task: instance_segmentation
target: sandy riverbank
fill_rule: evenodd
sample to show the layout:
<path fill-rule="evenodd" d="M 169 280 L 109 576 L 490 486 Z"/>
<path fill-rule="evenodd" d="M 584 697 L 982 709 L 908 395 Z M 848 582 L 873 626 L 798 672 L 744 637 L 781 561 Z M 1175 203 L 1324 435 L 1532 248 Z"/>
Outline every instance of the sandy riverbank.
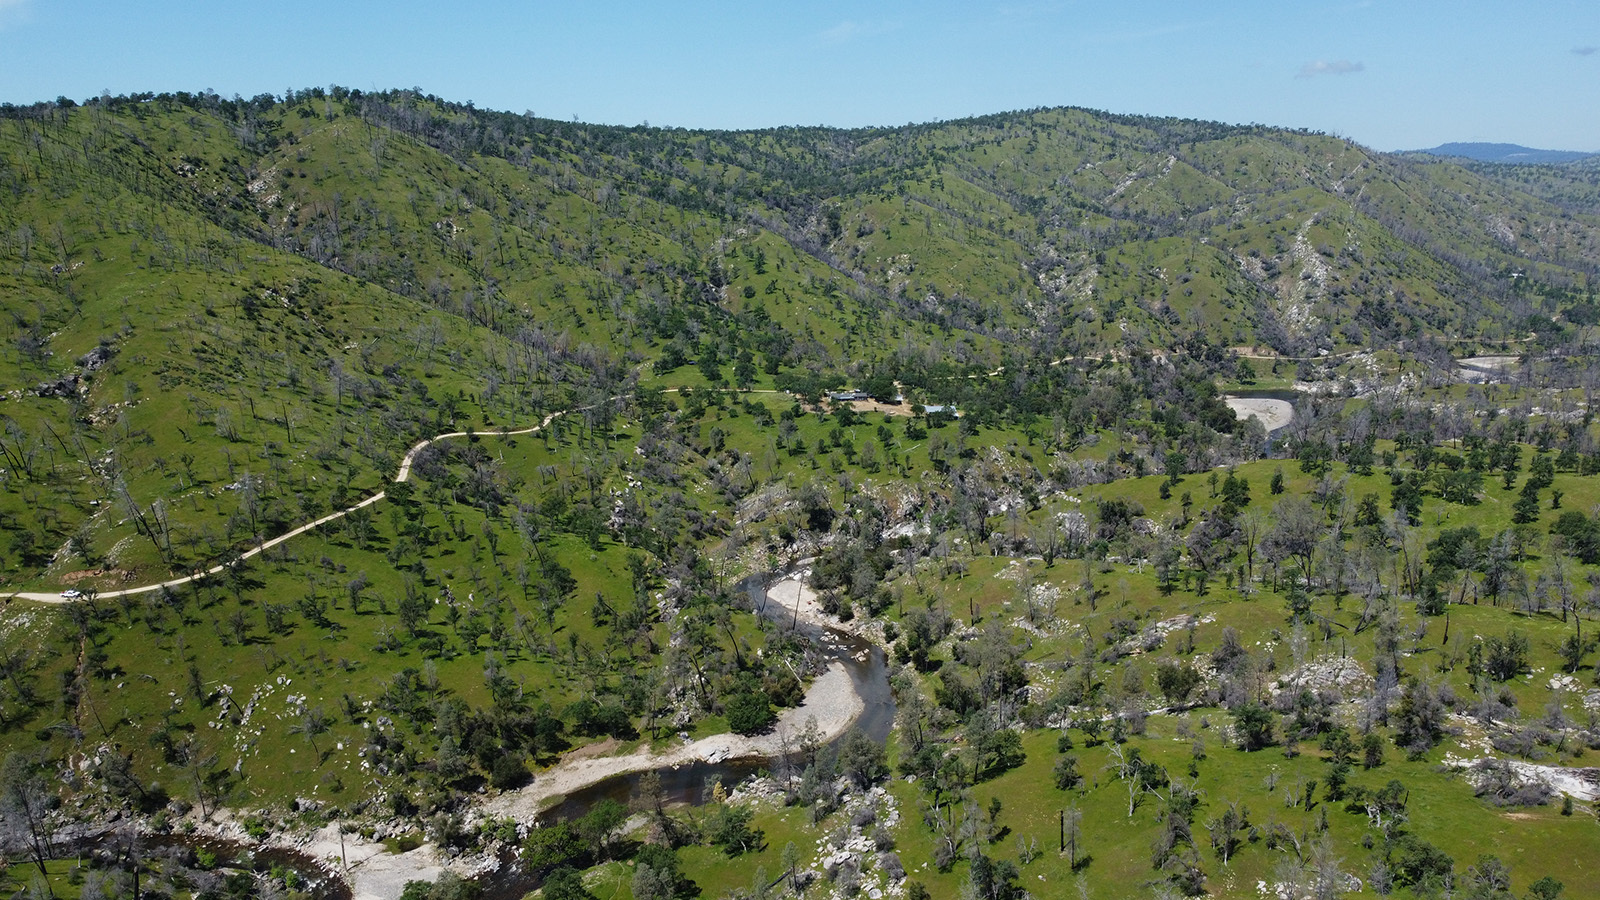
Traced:
<path fill-rule="evenodd" d="M 866 708 L 843 664 L 836 662 L 810 684 L 802 705 L 782 711 L 772 731 L 752 736 L 725 734 L 683 743 L 658 753 L 646 748 L 615 756 L 569 758 L 535 776 L 533 782 L 524 788 L 495 796 L 476 806 L 468 818 L 507 817 L 529 823 L 555 799 L 618 775 L 678 766 L 698 761 L 717 762 L 731 759 L 775 755 L 794 747 L 812 719 L 823 742 L 842 736 Z M 331 825 L 305 838 L 295 849 L 328 861 L 334 869 L 347 868 L 355 900 L 395 900 L 410 880 L 434 881 L 446 867 L 469 876 L 473 860 L 445 863 L 430 843 L 403 854 L 392 854 L 381 844 L 345 833 L 342 848 L 337 826 Z M 837 627 L 837 623 L 823 613 L 814 593 L 799 579 L 785 579 L 768 588 L 767 597 L 804 623 Z"/>
<path fill-rule="evenodd" d="M 1293 406 L 1289 401 L 1269 398 L 1243 398 L 1229 397 L 1224 400 L 1241 422 L 1253 416 L 1259 419 L 1268 432 L 1274 431 L 1291 423 L 1293 418 Z"/>
<path fill-rule="evenodd" d="M 407 883 L 413 881 L 434 882 L 446 868 L 433 845 L 424 844 L 406 853 L 392 854 L 383 844 L 362 839 L 359 835 L 344 834 L 342 844 L 337 824 L 332 824 L 314 833 L 300 851 L 328 860 L 336 870 L 343 869 L 348 872 L 354 900 L 395 900 L 401 896 Z"/>
<path fill-rule="evenodd" d="M 1514 372 L 1521 360 L 1519 356 L 1503 355 L 1493 355 L 1464 358 L 1456 360 L 1458 379 L 1466 383 L 1483 384 L 1502 380 Z"/>
<path fill-rule="evenodd" d="M 536 775 L 530 786 L 494 797 L 481 808 L 488 815 L 513 817 L 521 821 L 531 820 L 549 801 L 618 775 L 686 764 L 697 761 L 718 762 L 738 758 L 777 755 L 796 746 L 799 736 L 813 719 L 824 742 L 842 735 L 865 709 L 843 664 L 835 661 L 823 674 L 813 680 L 801 705 L 784 710 L 769 733 L 750 736 L 723 734 L 684 743 L 658 753 L 646 748 L 616 756 L 569 759 Z M 825 618 L 813 592 L 798 580 L 784 580 L 768 588 L 768 599 L 793 612 L 798 605 L 798 620 L 813 624 L 824 624 Z"/>

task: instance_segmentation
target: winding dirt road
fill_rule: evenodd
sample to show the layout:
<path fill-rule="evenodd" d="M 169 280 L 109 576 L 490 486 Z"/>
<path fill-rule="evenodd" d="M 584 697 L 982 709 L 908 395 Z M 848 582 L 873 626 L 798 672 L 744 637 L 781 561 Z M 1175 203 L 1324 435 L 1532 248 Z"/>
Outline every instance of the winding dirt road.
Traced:
<path fill-rule="evenodd" d="M 617 775 L 692 762 L 776 755 L 794 746 L 801 733 L 811 729 L 824 743 L 838 738 L 862 715 L 865 705 L 843 665 L 836 661 L 810 685 L 801 705 L 784 711 L 770 733 L 753 736 L 722 734 L 682 744 L 659 754 L 645 747 L 619 756 L 569 759 L 537 775 L 530 786 L 491 798 L 479 808 L 482 813 L 510 816 L 528 822 L 552 799 Z M 446 866 L 431 843 L 404 854 L 388 853 L 383 845 L 339 833 L 337 824 L 293 841 L 280 836 L 276 842 L 316 856 L 343 870 L 357 900 L 392 900 L 410 880 L 433 880 Z M 104 598 L 131 596 L 185 584 L 226 571 L 231 566 L 387 497 L 381 490 L 359 502 L 269 539 L 225 562 L 190 575 L 95 595 Z M 831 625 L 811 591 L 799 579 L 787 578 L 767 588 L 768 597 L 790 612 L 788 619 L 820 625 Z M 518 430 L 444 433 L 419 442 L 407 451 L 392 482 L 408 482 L 417 454 L 434 443 L 471 435 L 507 437 L 537 433 L 565 412 L 548 414 L 538 425 Z M 55 605 L 75 602 L 59 593 L 18 591 L 5 596 Z M 211 829 L 226 836 L 243 839 L 243 829 L 226 818 Z M 784 393 L 779 391 L 762 390 L 747 393 Z"/>
<path fill-rule="evenodd" d="M 784 711 L 772 731 L 757 736 L 716 735 L 656 753 L 645 747 L 619 756 L 569 759 L 537 775 L 530 786 L 494 797 L 480 807 L 482 813 L 511 816 L 524 822 L 536 818 L 539 810 L 552 799 L 617 775 L 692 762 L 778 755 L 796 744 L 801 733 L 811 729 L 824 743 L 838 738 L 862 715 L 865 705 L 843 665 L 836 661 L 809 686 L 802 704 Z M 357 900 L 393 900 L 411 880 L 433 881 L 446 866 L 431 843 L 404 854 L 389 853 L 383 845 L 338 833 L 337 823 L 298 840 L 279 838 L 275 842 L 316 856 L 343 870 Z M 226 571 L 230 566 L 386 498 L 386 491 L 380 491 L 359 502 L 269 539 L 225 562 L 194 574 L 145 585 L 100 593 L 96 597 L 111 598 L 136 595 L 185 584 Z M 799 579 L 787 578 L 767 588 L 768 597 L 789 612 L 788 619 L 819 625 L 831 625 L 812 592 Z M 404 456 L 392 482 L 408 482 L 417 454 L 436 442 L 469 436 L 506 437 L 537 433 L 565 412 L 548 414 L 538 425 L 518 430 L 444 433 L 416 443 Z M 75 602 L 59 593 L 18 591 L 5 596 L 55 605 Z M 246 839 L 242 827 L 225 816 L 210 829 L 229 838 Z M 784 393 L 779 391 L 760 390 L 745 393 Z"/>
<path fill-rule="evenodd" d="M 225 572 L 231 567 L 316 528 L 383 500 L 387 491 L 380 491 L 349 507 L 329 514 L 265 541 L 229 560 L 192 574 L 145 585 L 96 593 L 96 598 L 116 598 L 137 595 L 180 586 Z M 538 433 L 557 418 L 570 412 L 583 412 L 595 407 L 589 406 L 547 414 L 538 425 L 512 430 L 467 432 L 463 431 L 445 433 L 417 442 L 404 456 L 392 481 L 396 483 L 408 482 L 415 458 L 425 448 L 440 441 L 471 436 L 488 437 L 508 437 Z M 58 592 L 15 591 L 3 595 L 7 600 L 20 599 L 49 604 L 64 604 L 74 602 L 77 598 L 64 596 Z M 784 393 L 780 391 L 762 389 L 739 392 L 767 394 Z M 678 393 L 679 388 L 665 388 L 662 393 Z"/>
<path fill-rule="evenodd" d="M 115 598 L 142 594 L 183 585 L 227 571 L 231 566 L 260 554 L 293 538 L 380 501 L 386 497 L 386 491 L 381 491 L 347 508 L 329 514 L 263 542 L 228 561 L 189 575 L 135 587 L 96 593 L 97 598 Z M 518 430 L 444 433 L 418 442 L 404 456 L 392 482 L 399 483 L 408 481 L 415 458 L 424 449 L 437 442 L 472 435 L 502 437 L 525 435 L 538 432 L 564 413 L 556 412 L 546 416 L 538 425 Z M 7 594 L 8 599 L 18 598 L 37 602 L 59 604 L 70 603 L 75 599 L 53 592 L 32 592 L 20 591 Z"/>

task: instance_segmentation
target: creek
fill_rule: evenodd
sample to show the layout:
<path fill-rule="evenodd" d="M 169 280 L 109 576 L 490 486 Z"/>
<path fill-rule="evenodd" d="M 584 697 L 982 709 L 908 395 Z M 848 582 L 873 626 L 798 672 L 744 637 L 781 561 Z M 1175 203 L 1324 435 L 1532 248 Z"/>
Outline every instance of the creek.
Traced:
<path fill-rule="evenodd" d="M 111 831 L 64 841 L 57 846 L 56 858 L 125 856 L 131 849 L 139 857 L 147 858 L 176 849 L 187 857 L 187 865 L 194 866 L 200 853 L 213 857 L 215 869 L 268 873 L 273 871 L 292 872 L 297 879 L 299 888 L 322 900 L 352 900 L 352 890 L 331 866 L 310 855 L 283 847 L 257 846 L 211 836 L 177 834 L 141 834 L 130 840 Z"/>
<path fill-rule="evenodd" d="M 888 661 L 882 648 L 865 638 L 817 620 L 815 614 L 808 615 L 788 606 L 772 598 L 771 589 L 794 574 L 750 577 L 738 585 L 738 596 L 752 597 L 757 613 L 785 628 L 794 628 L 822 650 L 827 671 L 840 665 L 862 710 L 845 729 L 839 721 L 824 730 L 829 744 L 840 741 L 850 728 L 863 730 L 875 743 L 886 744 L 895 720 L 895 707 L 888 677 Z M 639 782 L 648 770 L 658 774 L 668 804 L 696 806 L 710 799 L 711 785 L 719 783 L 729 791 L 748 778 L 771 769 L 783 761 L 781 755 L 734 755 L 717 761 L 695 760 L 600 778 L 569 791 L 538 812 L 543 823 L 577 819 L 607 797 L 625 805 L 637 791 Z M 326 864 L 310 853 L 198 835 L 141 835 L 137 840 L 145 849 L 181 847 L 214 855 L 219 865 L 227 868 L 265 872 L 277 867 L 292 872 L 315 896 L 338 900 L 350 900 L 356 893 Z M 483 900 L 517 900 L 540 885 L 543 873 L 527 872 L 509 851 L 501 855 L 499 867 L 476 878 Z M 64 856 L 109 849 L 114 837 L 101 834 L 61 845 L 70 849 Z M 368 885 L 365 895 L 390 893 L 392 886 Z M 350 868 L 359 890 L 363 867 L 353 861 Z M 402 884 L 410 873 L 402 866 L 395 882 Z M 422 880 L 433 876 L 420 867 L 414 874 Z"/>
<path fill-rule="evenodd" d="M 864 731 L 875 743 L 886 744 L 895 720 L 895 706 L 888 678 L 888 661 L 881 647 L 856 634 L 798 617 L 792 609 L 770 599 L 765 590 L 770 586 L 764 576 L 753 576 L 740 584 L 737 595 L 768 598 L 756 604 L 757 612 L 784 627 L 796 628 L 824 650 L 827 664 L 841 663 L 849 677 L 852 689 L 864 706 L 852 727 Z M 737 784 L 782 762 L 781 757 L 758 756 L 729 758 L 715 762 L 697 761 L 650 770 L 659 776 L 668 804 L 696 806 L 711 800 L 712 785 L 720 783 L 730 793 Z M 541 813 L 542 822 L 576 820 L 605 798 L 626 805 L 636 793 L 644 772 L 632 772 L 609 777 L 571 792 Z M 499 869 L 475 879 L 482 890 L 482 900 L 516 900 L 539 886 L 541 878 L 505 857 Z M 832 736 L 830 743 L 843 739 L 843 734 Z"/>

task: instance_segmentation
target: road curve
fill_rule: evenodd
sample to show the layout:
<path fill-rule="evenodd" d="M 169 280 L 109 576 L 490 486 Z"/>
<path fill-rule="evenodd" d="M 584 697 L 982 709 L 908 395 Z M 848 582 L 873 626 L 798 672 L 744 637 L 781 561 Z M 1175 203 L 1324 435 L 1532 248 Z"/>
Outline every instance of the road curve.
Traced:
<path fill-rule="evenodd" d="M 180 586 L 227 571 L 231 566 L 255 556 L 304 533 L 341 518 L 354 511 L 374 504 L 385 498 L 386 491 L 379 492 L 347 508 L 334 512 L 261 543 L 228 561 L 190 575 L 130 588 L 95 593 L 97 598 L 117 598 L 137 595 Z M 541 431 L 557 418 L 569 412 L 582 412 L 594 407 L 586 406 L 574 410 L 553 412 L 545 416 L 538 425 L 512 430 L 461 431 L 445 433 L 420 441 L 411 447 L 400 462 L 393 483 L 408 482 L 415 458 L 424 448 L 443 440 L 472 436 L 511 437 L 531 434 Z M 56 592 L 34 592 L 18 591 L 4 595 L 7 601 L 19 599 L 52 604 L 66 604 L 74 601 Z M 741 393 L 783 393 L 771 390 L 752 390 Z M 661 392 L 677 392 L 678 388 L 666 388 Z"/>
<path fill-rule="evenodd" d="M 189 575 L 141 586 L 97 593 L 96 598 L 117 598 L 142 594 L 183 585 L 227 571 L 230 567 L 307 532 L 385 499 L 386 491 L 378 492 L 345 509 L 336 511 L 263 542 L 228 561 Z M 407 451 L 392 482 L 397 483 L 408 481 L 415 458 L 422 450 L 439 441 L 473 435 L 503 437 L 525 435 L 538 432 L 564 413 L 556 412 L 547 415 L 537 426 L 514 430 L 444 433 L 418 442 Z M 21 599 L 44 603 L 63 604 L 74 601 L 56 592 L 13 592 L 6 595 L 7 600 Z"/>

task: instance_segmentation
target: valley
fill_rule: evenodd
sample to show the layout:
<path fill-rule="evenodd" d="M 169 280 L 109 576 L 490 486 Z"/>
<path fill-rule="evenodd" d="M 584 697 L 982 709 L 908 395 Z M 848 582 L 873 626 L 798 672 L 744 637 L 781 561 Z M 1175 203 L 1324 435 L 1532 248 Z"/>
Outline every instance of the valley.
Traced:
<path fill-rule="evenodd" d="M 0 418 L 0 890 L 68 896 L 621 897 L 1573 897 L 1598 894 L 1600 703 L 1593 626 L 1600 600 L 1600 440 L 1594 420 L 1599 214 L 1583 164 L 1495 165 L 1379 153 L 1321 133 L 1056 108 L 883 129 L 716 131 L 608 127 L 486 111 L 416 92 L 333 89 L 246 98 L 154 94 L 0 107 L 0 300 L 5 306 Z"/>

